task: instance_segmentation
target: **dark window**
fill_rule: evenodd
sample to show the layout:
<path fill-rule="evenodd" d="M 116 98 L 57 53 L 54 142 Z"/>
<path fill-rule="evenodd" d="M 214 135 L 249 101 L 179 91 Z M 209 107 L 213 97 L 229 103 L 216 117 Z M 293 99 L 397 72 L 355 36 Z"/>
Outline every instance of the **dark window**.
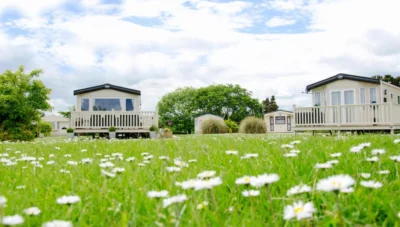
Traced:
<path fill-rule="evenodd" d="M 126 99 L 126 111 L 134 111 L 134 100 L 132 99 Z"/>
<path fill-rule="evenodd" d="M 94 105 L 93 108 L 94 111 L 111 111 L 113 110 L 118 111 L 122 111 L 120 99 L 95 99 Z"/>
<path fill-rule="evenodd" d="M 278 124 L 285 124 L 286 120 L 285 122 L 285 116 L 276 116 L 275 119 L 275 123 Z"/>
<path fill-rule="evenodd" d="M 400 96 L 398 96 L 398 104 L 400 104 Z"/>
<path fill-rule="evenodd" d="M 385 88 L 384 93 L 384 95 L 387 95 L 387 90 Z"/>
<path fill-rule="evenodd" d="M 89 99 L 81 99 L 81 111 L 89 111 Z"/>
<path fill-rule="evenodd" d="M 270 117 L 270 131 L 274 131 L 274 118 L 272 117 Z"/>
<path fill-rule="evenodd" d="M 384 103 L 387 103 L 387 98 L 386 97 L 383 99 Z"/>

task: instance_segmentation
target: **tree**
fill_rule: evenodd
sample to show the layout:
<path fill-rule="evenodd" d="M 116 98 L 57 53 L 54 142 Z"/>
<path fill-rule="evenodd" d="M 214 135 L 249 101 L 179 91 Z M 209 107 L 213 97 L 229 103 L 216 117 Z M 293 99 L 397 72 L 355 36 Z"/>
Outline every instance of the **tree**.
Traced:
<path fill-rule="evenodd" d="M 59 115 L 60 113 L 63 117 L 67 118 L 71 118 L 71 112 L 76 110 L 75 107 L 76 106 L 70 106 L 69 108 L 68 106 L 68 111 L 59 111 Z"/>
<path fill-rule="evenodd" d="M 391 84 L 396 86 L 400 87 L 400 76 L 396 77 L 391 76 L 393 75 L 388 74 L 384 76 L 376 75 L 371 77 L 377 79 L 378 79 Z"/>
<path fill-rule="evenodd" d="M 225 85 L 211 85 L 207 87 L 199 88 L 196 93 L 196 104 L 199 114 L 212 114 L 223 117 L 225 119 L 230 119 L 236 122 L 240 122 L 243 119 L 248 116 L 255 116 L 262 117 L 262 106 L 257 99 L 251 97 L 252 93 L 243 88 L 238 85 L 227 84 Z"/>
<path fill-rule="evenodd" d="M 271 102 L 269 99 L 269 97 L 268 97 L 264 100 L 262 102 L 264 113 L 264 114 L 269 112 L 276 111 L 280 108 L 279 107 L 276 102 L 274 94 L 271 98 Z"/>
<path fill-rule="evenodd" d="M 176 90 L 163 96 L 157 105 L 157 109 L 159 114 L 159 121 L 160 127 L 168 127 L 172 129 L 174 133 L 190 133 L 195 130 L 193 124 L 194 120 L 194 116 L 196 113 L 195 99 L 196 89 L 191 87 L 187 87 L 185 88 L 179 88 Z"/>
<path fill-rule="evenodd" d="M 22 65 L 14 72 L 7 70 L 0 75 L 0 140 L 30 140 L 37 136 L 40 117 L 44 111 L 48 111 L 52 109 L 48 101 L 51 90 L 45 86 L 41 80 L 37 79 L 42 72 L 42 70 L 34 70 L 26 74 Z"/>
<path fill-rule="evenodd" d="M 194 118 L 204 114 L 211 114 L 223 117 L 226 119 L 231 119 L 232 121 L 239 122 L 246 117 L 251 115 L 261 117 L 262 115 L 262 106 L 257 99 L 251 98 L 251 93 L 238 85 L 226 84 L 228 85 L 213 85 L 197 89 L 189 87 L 185 88 L 180 88 L 172 92 L 165 95 L 158 103 L 157 107 L 159 115 L 159 123 L 161 127 L 167 126 L 172 128 L 175 133 L 190 133 L 194 131 Z"/>

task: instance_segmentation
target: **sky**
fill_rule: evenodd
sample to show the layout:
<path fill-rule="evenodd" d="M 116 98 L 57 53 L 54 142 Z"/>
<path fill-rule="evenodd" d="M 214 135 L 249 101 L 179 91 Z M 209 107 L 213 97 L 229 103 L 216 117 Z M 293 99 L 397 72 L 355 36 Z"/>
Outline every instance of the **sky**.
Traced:
<path fill-rule="evenodd" d="M 73 90 L 109 83 L 142 91 L 142 110 L 154 111 L 161 97 L 179 87 L 202 87 L 214 84 L 238 84 L 252 93 L 260 101 L 274 94 L 281 109 L 291 109 L 293 104 L 300 106 L 311 106 L 311 95 L 303 93 L 306 85 L 340 73 L 368 76 L 389 74 L 400 76 L 400 30 L 398 15 L 400 0 L 167 0 L 0 0 L 0 73 L 7 69 L 16 70 L 22 64 L 27 70 L 44 69 L 40 79 L 52 90 L 51 101 L 55 113 L 75 104 Z"/>

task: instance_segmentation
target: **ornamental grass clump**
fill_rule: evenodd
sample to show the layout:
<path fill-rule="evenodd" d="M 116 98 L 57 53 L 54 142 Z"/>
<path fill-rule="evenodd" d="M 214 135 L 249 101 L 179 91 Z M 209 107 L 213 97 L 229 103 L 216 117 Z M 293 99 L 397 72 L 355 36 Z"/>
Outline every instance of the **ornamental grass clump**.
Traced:
<path fill-rule="evenodd" d="M 219 134 L 226 133 L 228 132 L 228 128 L 225 122 L 221 120 L 213 119 L 207 119 L 201 124 L 201 128 L 202 134 Z"/>
<path fill-rule="evenodd" d="M 243 120 L 242 120 L 240 124 L 239 131 L 240 133 L 253 134 L 262 134 L 267 132 L 266 126 L 265 122 L 261 119 L 256 117 L 252 117 L 251 115 L 251 117 L 247 117 Z"/>

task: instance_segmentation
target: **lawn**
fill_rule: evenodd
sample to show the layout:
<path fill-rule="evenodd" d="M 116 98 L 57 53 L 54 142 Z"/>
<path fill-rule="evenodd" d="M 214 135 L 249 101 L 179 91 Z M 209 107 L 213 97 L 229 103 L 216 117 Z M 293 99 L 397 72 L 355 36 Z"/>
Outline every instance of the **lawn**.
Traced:
<path fill-rule="evenodd" d="M 341 137 L 302 136 L 240 135 L 211 135 L 207 136 L 184 136 L 173 139 L 151 140 L 147 139 L 129 140 L 86 140 L 68 141 L 57 139 L 38 140 L 32 143 L 0 143 L 0 216 L 22 215 L 25 226 L 39 226 L 54 220 L 70 221 L 75 226 L 327 226 L 331 225 L 364 226 L 400 226 L 400 184 L 397 163 L 392 156 L 400 155 L 400 143 L 395 143 L 396 136 L 384 135 L 369 135 Z M 305 193 L 287 195 L 288 190 L 297 185 L 306 185 L 311 188 L 303 187 Z M 339 174 L 347 174 L 349 179 L 341 178 L 330 180 L 325 185 L 319 180 Z M 29 216 L 23 211 L 30 207 L 40 208 L 39 215 Z M 287 207 L 297 201 L 312 202 L 304 206 Z M 171 199 L 151 197 L 164 196 L 168 192 L 169 197 L 179 196 Z M 153 193 L 149 196 L 148 192 L 167 190 L 167 192 Z M 330 155 L 334 153 L 342 153 L 334 158 Z M 198 173 L 202 173 L 203 180 L 199 180 Z M 79 196 L 60 199 L 63 196 Z M 261 174 L 278 174 L 265 176 Z"/>

